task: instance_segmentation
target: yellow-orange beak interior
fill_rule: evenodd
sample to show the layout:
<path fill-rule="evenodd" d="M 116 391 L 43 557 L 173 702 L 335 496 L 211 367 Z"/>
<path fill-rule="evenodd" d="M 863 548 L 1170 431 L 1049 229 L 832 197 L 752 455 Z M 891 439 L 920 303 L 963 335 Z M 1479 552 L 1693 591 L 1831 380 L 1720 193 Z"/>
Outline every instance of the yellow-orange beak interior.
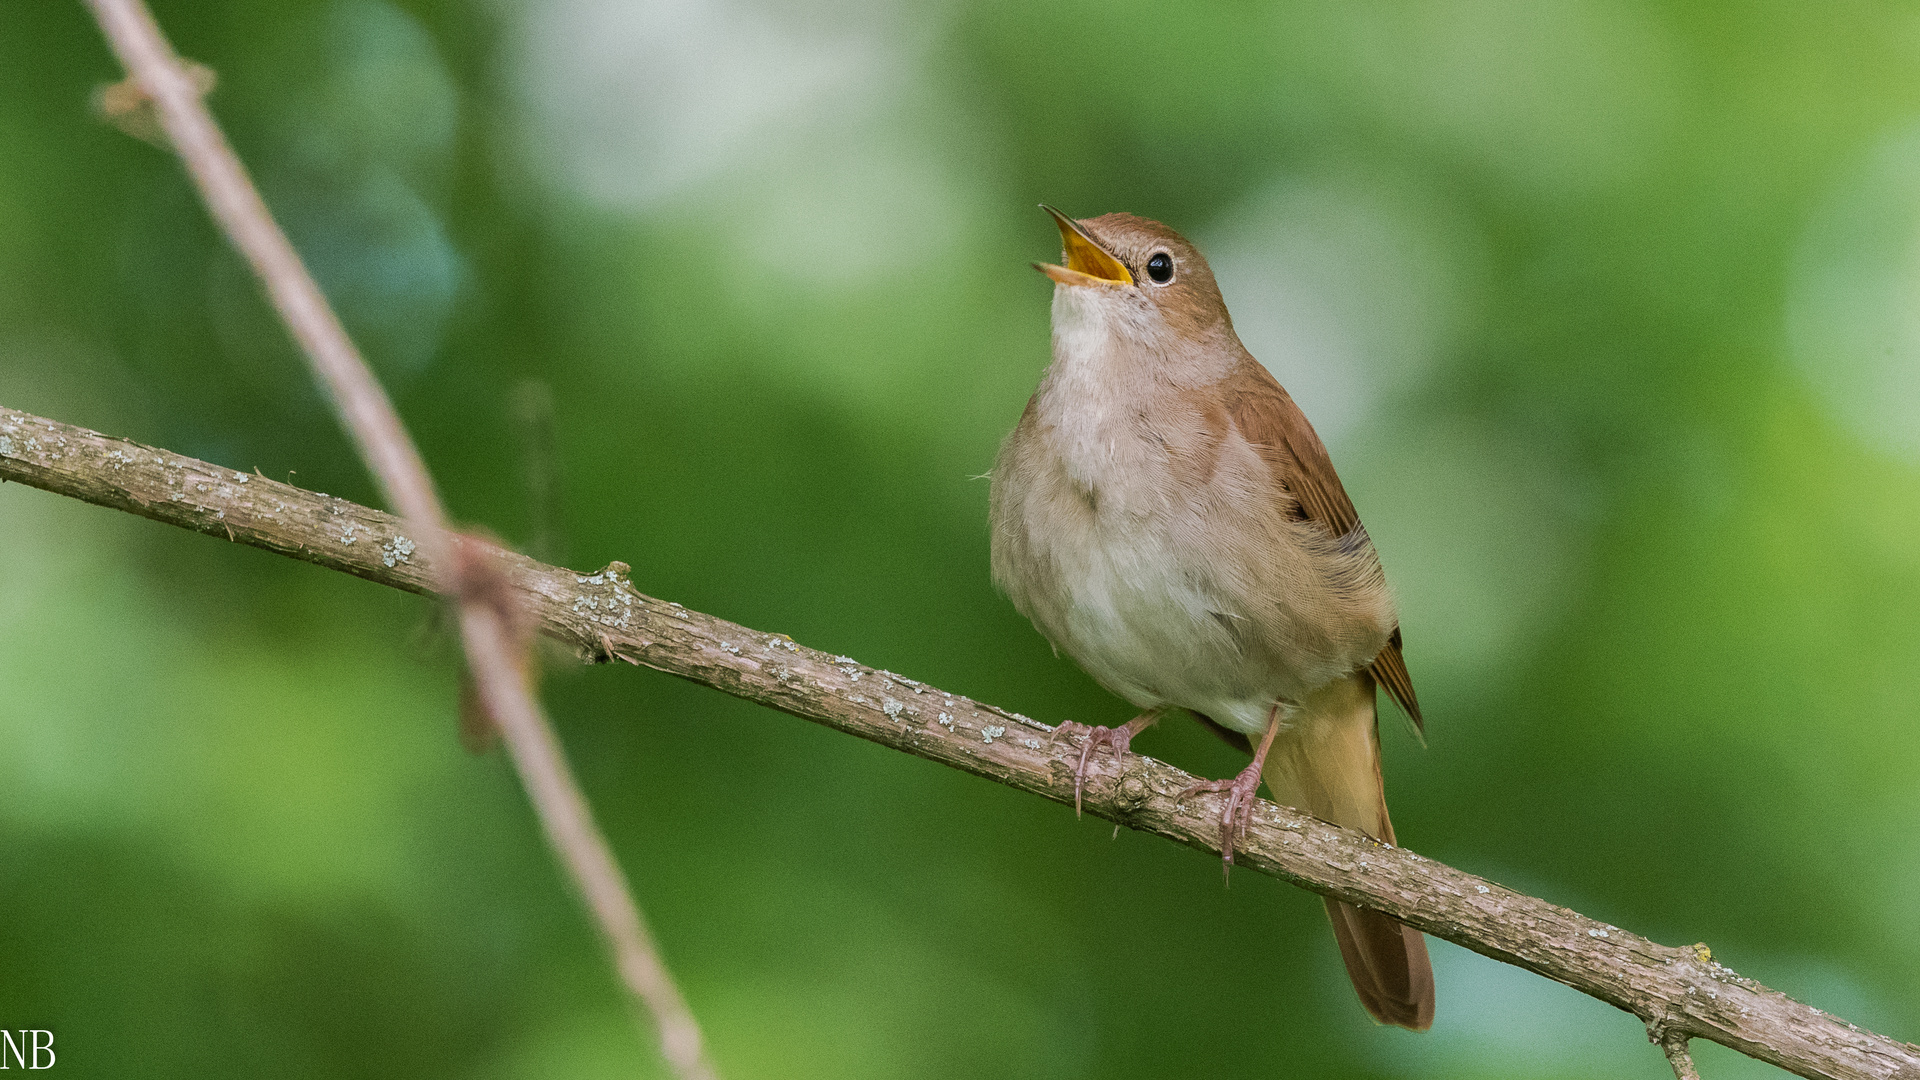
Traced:
<path fill-rule="evenodd" d="M 1053 207 L 1042 204 L 1042 208 L 1054 218 L 1062 236 L 1066 266 L 1036 263 L 1034 267 L 1060 284 L 1075 285 L 1119 286 L 1133 284 L 1134 279 L 1126 267 L 1102 248 L 1075 222 Z"/>

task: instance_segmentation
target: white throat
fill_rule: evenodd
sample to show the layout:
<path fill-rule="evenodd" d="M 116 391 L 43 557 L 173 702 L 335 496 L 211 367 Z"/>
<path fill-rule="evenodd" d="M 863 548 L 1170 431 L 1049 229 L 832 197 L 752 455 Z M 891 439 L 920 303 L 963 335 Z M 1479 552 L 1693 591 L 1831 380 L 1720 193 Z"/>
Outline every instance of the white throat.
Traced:
<path fill-rule="evenodd" d="M 1160 363 L 1155 344 L 1164 328 L 1154 312 L 1120 291 L 1081 286 L 1056 285 L 1052 306 L 1052 362 L 1037 392 L 1036 405 L 1073 480 L 1087 490 L 1112 487 L 1144 449 L 1138 445 L 1144 434 L 1135 421 L 1153 401 L 1170 390 L 1159 376 Z"/>

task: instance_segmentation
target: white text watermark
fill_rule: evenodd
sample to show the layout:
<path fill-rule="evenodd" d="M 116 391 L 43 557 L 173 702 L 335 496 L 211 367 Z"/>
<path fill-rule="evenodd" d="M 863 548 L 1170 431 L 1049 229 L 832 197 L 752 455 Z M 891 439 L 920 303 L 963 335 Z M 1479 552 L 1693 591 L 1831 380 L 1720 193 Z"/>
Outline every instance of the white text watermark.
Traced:
<path fill-rule="evenodd" d="M 51 1068 L 55 1064 L 56 1056 L 53 1048 L 54 1036 L 50 1030 L 40 1029 L 0 1029 L 0 1071 L 16 1068 L 37 1070 Z"/>

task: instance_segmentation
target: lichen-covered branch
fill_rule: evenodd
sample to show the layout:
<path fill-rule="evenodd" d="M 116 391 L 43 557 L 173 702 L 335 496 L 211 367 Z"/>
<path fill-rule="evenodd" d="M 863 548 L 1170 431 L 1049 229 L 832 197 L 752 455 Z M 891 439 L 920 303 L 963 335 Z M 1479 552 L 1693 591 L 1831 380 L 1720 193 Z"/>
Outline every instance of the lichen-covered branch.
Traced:
<path fill-rule="evenodd" d="M 1237 863 L 1325 895 L 1386 912 L 1425 932 L 1558 981 L 1634 1014 L 1664 1036 L 1709 1039 L 1806 1077 L 1852 1080 L 1920 1079 L 1920 1048 L 1863 1030 L 1740 976 L 1714 961 L 1704 946 L 1673 948 L 1263 800 L 1256 809 Z M 1048 725 L 913 680 L 641 594 L 631 586 L 625 564 L 583 574 L 500 551 L 502 571 L 542 630 L 595 662 L 624 659 L 1066 804 L 1075 798 L 1069 754 Z M 0 477 L 293 557 L 408 591 L 429 593 L 434 569 L 395 517 L 340 499 L 0 407 Z M 1204 851 L 1218 852 L 1217 807 L 1210 796 L 1182 804 L 1176 796 L 1196 778 L 1165 763 L 1133 754 L 1122 767 L 1099 755 L 1085 797 L 1086 812 Z"/>

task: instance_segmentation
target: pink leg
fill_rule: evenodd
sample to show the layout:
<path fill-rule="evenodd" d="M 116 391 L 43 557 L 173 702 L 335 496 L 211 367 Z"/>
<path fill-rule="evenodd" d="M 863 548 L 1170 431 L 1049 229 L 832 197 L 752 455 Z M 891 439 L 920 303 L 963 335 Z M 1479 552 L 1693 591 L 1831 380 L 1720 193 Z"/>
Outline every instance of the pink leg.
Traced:
<path fill-rule="evenodd" d="M 1076 817 L 1080 816 L 1084 783 L 1095 749 L 1103 743 L 1111 747 L 1117 761 L 1123 761 L 1129 751 L 1131 739 L 1158 720 L 1164 710 L 1154 708 L 1119 727 L 1091 726 L 1069 721 L 1061 724 L 1055 729 L 1055 737 L 1085 734 L 1088 740 L 1074 772 Z"/>
<path fill-rule="evenodd" d="M 1185 789 L 1179 796 L 1180 801 L 1195 792 L 1226 792 L 1221 818 L 1223 863 L 1228 866 L 1232 865 L 1235 846 L 1250 823 L 1251 809 L 1256 801 L 1265 759 L 1277 734 L 1280 720 L 1280 706 L 1277 702 L 1270 711 L 1266 730 L 1256 750 L 1252 763 L 1232 779 L 1203 782 Z"/>

